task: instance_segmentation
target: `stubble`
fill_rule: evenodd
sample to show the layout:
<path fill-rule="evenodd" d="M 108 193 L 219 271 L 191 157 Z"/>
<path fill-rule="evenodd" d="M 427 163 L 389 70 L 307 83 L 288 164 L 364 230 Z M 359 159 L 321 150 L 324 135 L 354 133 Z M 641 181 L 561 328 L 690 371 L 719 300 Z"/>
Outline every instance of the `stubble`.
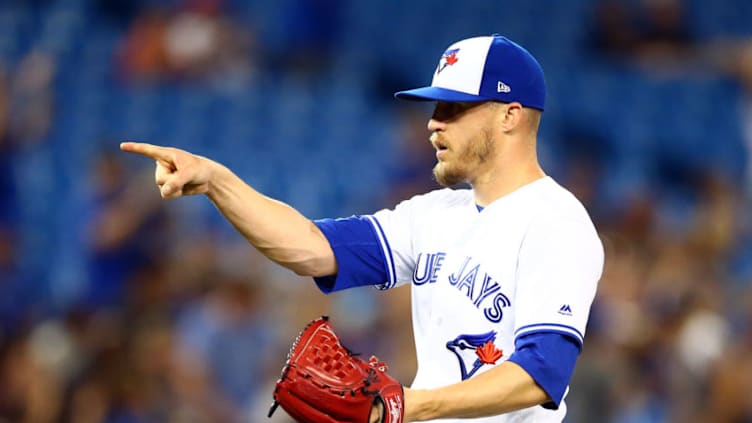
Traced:
<path fill-rule="evenodd" d="M 488 128 L 483 128 L 478 132 L 476 137 L 471 139 L 455 158 L 450 161 L 441 162 L 437 163 L 433 169 L 433 175 L 436 181 L 442 186 L 447 187 L 455 186 L 464 183 L 472 183 L 479 170 L 489 162 L 495 151 L 495 143 L 492 137 L 491 132 Z"/>

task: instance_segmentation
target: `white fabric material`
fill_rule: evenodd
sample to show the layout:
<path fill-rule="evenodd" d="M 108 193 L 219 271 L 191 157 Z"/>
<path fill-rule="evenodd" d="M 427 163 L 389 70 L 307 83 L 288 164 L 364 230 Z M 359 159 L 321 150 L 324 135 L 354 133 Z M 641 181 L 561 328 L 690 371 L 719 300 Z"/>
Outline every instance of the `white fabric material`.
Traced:
<path fill-rule="evenodd" d="M 446 53 L 441 57 L 436 69 L 431 85 L 475 95 L 479 95 L 487 55 L 494 37 L 476 37 L 457 42 L 448 48 L 447 52 L 458 49 L 455 55 L 456 62 L 452 64 L 447 64 Z"/>
<path fill-rule="evenodd" d="M 549 177 L 544 177 L 499 199 L 479 213 L 470 190 L 439 190 L 404 201 L 393 210 L 382 210 L 374 214 L 372 221 L 384 235 L 382 248 L 393 264 L 395 278 L 384 286 L 389 287 L 408 283 L 412 285 L 412 314 L 418 366 L 412 388 L 434 388 L 462 381 L 459 358 L 446 345 L 462 335 L 477 335 L 495 331 L 493 345 L 504 354 L 496 364 L 482 364 L 475 374 L 487 371 L 510 357 L 514 351 L 514 340 L 519 334 L 550 331 L 570 334 L 581 341 L 602 269 L 604 258 L 602 244 L 585 209 L 575 197 Z M 556 411 L 537 406 L 499 416 L 468 420 L 439 420 L 443 423 L 491 422 L 561 422 L 566 412 L 564 401 Z M 474 348 L 456 349 L 468 371 L 477 366 L 479 355 Z"/>

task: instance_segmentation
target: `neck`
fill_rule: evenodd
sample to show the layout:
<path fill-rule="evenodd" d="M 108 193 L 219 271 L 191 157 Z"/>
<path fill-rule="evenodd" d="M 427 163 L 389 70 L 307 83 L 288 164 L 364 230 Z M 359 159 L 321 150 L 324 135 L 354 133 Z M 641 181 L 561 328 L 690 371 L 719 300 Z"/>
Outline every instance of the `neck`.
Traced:
<path fill-rule="evenodd" d="M 534 148 L 523 148 L 516 151 L 499 152 L 494 161 L 488 163 L 489 168 L 471 181 L 476 203 L 484 208 L 496 200 L 526 185 L 546 176 L 539 164 Z"/>

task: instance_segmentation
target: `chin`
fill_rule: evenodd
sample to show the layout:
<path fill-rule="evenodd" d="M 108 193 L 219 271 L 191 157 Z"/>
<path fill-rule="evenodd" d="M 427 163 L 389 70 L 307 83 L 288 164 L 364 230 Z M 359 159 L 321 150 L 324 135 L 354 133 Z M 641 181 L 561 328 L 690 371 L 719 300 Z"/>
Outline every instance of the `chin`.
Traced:
<path fill-rule="evenodd" d="M 450 187 L 458 185 L 466 182 L 467 178 L 460 172 L 450 170 L 452 169 L 447 169 L 447 167 L 444 163 L 440 162 L 434 167 L 433 171 L 434 179 L 442 186 L 446 187 Z"/>

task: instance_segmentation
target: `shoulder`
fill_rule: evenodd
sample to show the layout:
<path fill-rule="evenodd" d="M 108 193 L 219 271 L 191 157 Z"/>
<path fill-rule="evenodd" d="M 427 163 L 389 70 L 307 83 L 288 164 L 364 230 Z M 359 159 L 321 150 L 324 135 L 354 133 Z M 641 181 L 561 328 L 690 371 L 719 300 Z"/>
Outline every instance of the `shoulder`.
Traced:
<path fill-rule="evenodd" d="M 554 180 L 553 178 L 547 177 L 536 187 L 537 189 L 531 197 L 531 201 L 537 204 L 539 212 L 535 215 L 545 220 L 550 218 L 582 220 L 588 222 L 592 222 L 588 212 L 579 199 L 567 189 Z"/>
<path fill-rule="evenodd" d="M 599 240 L 596 228 L 586 208 L 572 193 L 549 176 L 539 184 L 529 199 L 532 211 L 531 226 L 551 231 L 552 233 L 575 232 L 581 237 Z"/>
<path fill-rule="evenodd" d="M 462 207 L 466 206 L 473 201 L 473 195 L 471 189 L 461 189 L 443 188 L 414 196 L 411 198 L 403 201 L 396 207 L 406 207 L 406 206 L 424 209 L 438 210 L 456 207 Z"/>
<path fill-rule="evenodd" d="M 545 260 L 553 268 L 557 267 L 551 263 L 558 263 L 561 269 L 569 269 L 576 268 L 575 273 L 586 273 L 600 276 L 605 258 L 603 243 L 585 207 L 573 194 L 552 179 L 543 182 L 527 198 L 530 216 L 521 239 L 520 258 L 529 265 L 538 266 L 541 260 Z"/>

